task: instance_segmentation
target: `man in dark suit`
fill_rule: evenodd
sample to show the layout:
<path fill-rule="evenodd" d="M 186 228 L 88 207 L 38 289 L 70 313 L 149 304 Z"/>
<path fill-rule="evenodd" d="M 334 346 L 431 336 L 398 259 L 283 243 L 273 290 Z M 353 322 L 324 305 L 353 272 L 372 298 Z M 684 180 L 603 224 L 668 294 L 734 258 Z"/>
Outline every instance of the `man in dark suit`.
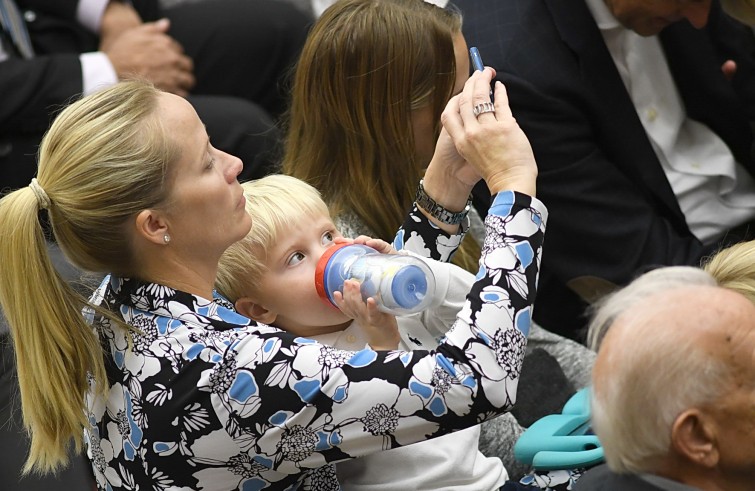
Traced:
<path fill-rule="evenodd" d="M 469 45 L 478 47 L 486 64 L 494 67 L 509 93 L 512 110 L 531 142 L 539 166 L 538 195 L 551 210 L 534 319 L 547 329 L 578 339 L 582 336 L 587 305 L 607 292 L 630 281 L 639 272 L 656 265 L 692 265 L 724 243 L 752 237 L 755 214 L 755 194 L 752 126 L 755 121 L 755 40 L 751 29 L 723 14 L 717 0 L 676 1 L 606 0 L 457 0 L 464 15 L 464 32 Z M 487 190 L 478 187 L 477 203 L 485 203 Z"/>
<path fill-rule="evenodd" d="M 0 31 L 0 189 L 14 189 L 27 184 L 36 171 L 35 158 L 36 148 L 53 115 L 67 102 L 102 85 L 136 75 L 151 81 L 161 89 L 188 97 L 204 122 L 215 146 L 241 157 L 245 164 L 241 179 L 260 177 L 273 166 L 279 134 L 273 120 L 284 110 L 285 93 L 280 84 L 297 57 L 312 20 L 288 3 L 272 0 L 228 0 L 182 4 L 161 13 L 157 0 L 91 0 L 15 0 L 32 43 L 35 55 L 27 59 L 4 23 Z"/>
<path fill-rule="evenodd" d="M 577 483 L 574 491 L 696 491 L 750 491 L 755 483 L 755 365 L 755 304 L 739 292 L 717 286 L 715 278 L 696 268 L 660 268 L 639 278 L 604 302 L 598 309 L 598 317 L 606 320 L 590 328 L 600 328 L 604 334 L 593 371 L 592 398 L 592 426 L 602 445 L 607 465 L 588 470 Z"/>

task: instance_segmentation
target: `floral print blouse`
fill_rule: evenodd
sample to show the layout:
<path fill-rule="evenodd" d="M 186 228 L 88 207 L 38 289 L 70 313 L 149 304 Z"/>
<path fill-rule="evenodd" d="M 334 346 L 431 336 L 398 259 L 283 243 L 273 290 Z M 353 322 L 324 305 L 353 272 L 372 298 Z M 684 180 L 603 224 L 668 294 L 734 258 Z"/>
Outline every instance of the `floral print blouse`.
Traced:
<path fill-rule="evenodd" d="M 537 199 L 507 191 L 496 196 L 485 223 L 488 232 L 475 285 L 444 342 L 434 351 L 342 351 L 256 323 L 234 312 L 232 305 L 222 297 L 208 299 L 130 278 L 107 277 L 91 300 L 118 313 L 133 330 L 123 329 L 102 318 L 91 318 L 105 345 L 110 386 L 105 398 L 90 392 L 87 403 L 90 426 L 84 431 L 89 454 L 100 490 L 214 490 L 309 489 L 323 491 L 340 489 L 331 463 L 411 443 L 476 424 L 513 406 L 528 333 L 547 211 Z M 394 245 L 435 259 L 448 260 L 462 238 L 438 231 L 415 207 L 398 234 Z"/>

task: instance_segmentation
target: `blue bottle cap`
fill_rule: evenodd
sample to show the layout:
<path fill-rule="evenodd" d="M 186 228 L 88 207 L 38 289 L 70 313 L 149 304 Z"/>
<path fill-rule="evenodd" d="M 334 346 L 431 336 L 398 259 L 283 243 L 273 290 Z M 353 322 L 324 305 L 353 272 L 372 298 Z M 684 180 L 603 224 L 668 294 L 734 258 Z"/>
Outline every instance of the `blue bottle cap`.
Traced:
<path fill-rule="evenodd" d="M 391 283 L 391 293 L 397 305 L 405 309 L 411 309 L 417 306 L 424 300 L 428 287 L 427 279 L 424 272 L 420 267 L 413 265 L 409 265 L 400 269 L 394 276 Z"/>

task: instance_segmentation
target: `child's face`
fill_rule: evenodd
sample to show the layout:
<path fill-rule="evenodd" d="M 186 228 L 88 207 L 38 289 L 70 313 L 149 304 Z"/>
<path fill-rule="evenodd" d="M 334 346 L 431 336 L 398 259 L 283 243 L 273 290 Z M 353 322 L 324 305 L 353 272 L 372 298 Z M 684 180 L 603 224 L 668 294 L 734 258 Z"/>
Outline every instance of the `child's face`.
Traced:
<path fill-rule="evenodd" d="M 301 217 L 290 230 L 280 234 L 278 241 L 268 252 L 267 271 L 261 279 L 258 298 L 261 305 L 278 315 L 272 325 L 301 336 L 313 336 L 343 330 L 351 323 L 351 319 L 346 316 L 339 310 L 323 302 L 318 295 L 314 283 L 316 265 L 324 252 L 334 245 L 334 238 L 341 237 L 329 216 L 310 216 Z"/>

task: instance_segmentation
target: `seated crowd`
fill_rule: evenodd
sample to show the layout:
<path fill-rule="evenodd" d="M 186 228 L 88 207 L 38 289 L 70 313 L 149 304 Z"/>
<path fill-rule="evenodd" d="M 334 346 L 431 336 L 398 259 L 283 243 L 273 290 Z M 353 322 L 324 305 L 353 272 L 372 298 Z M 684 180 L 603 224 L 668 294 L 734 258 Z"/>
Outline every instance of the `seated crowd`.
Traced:
<path fill-rule="evenodd" d="M 67 0 L 0 0 L 0 447 L 3 489 L 134 489 L 489 490 L 750 490 L 755 479 L 755 3 L 751 0 L 578 0 L 567 5 L 549 0 Z M 335 293 L 318 278 L 326 258 L 352 243 L 417 262 L 431 285 L 427 308 L 399 316 L 380 305 L 387 293 L 366 293 L 366 283 L 347 278 Z M 570 408 L 580 394 L 590 394 L 579 421 L 535 441 L 551 459 L 525 459 L 516 447 Z M 479 48 L 485 67 L 469 58 L 471 46 Z M 599 450 L 589 461 L 567 453 Z"/>

